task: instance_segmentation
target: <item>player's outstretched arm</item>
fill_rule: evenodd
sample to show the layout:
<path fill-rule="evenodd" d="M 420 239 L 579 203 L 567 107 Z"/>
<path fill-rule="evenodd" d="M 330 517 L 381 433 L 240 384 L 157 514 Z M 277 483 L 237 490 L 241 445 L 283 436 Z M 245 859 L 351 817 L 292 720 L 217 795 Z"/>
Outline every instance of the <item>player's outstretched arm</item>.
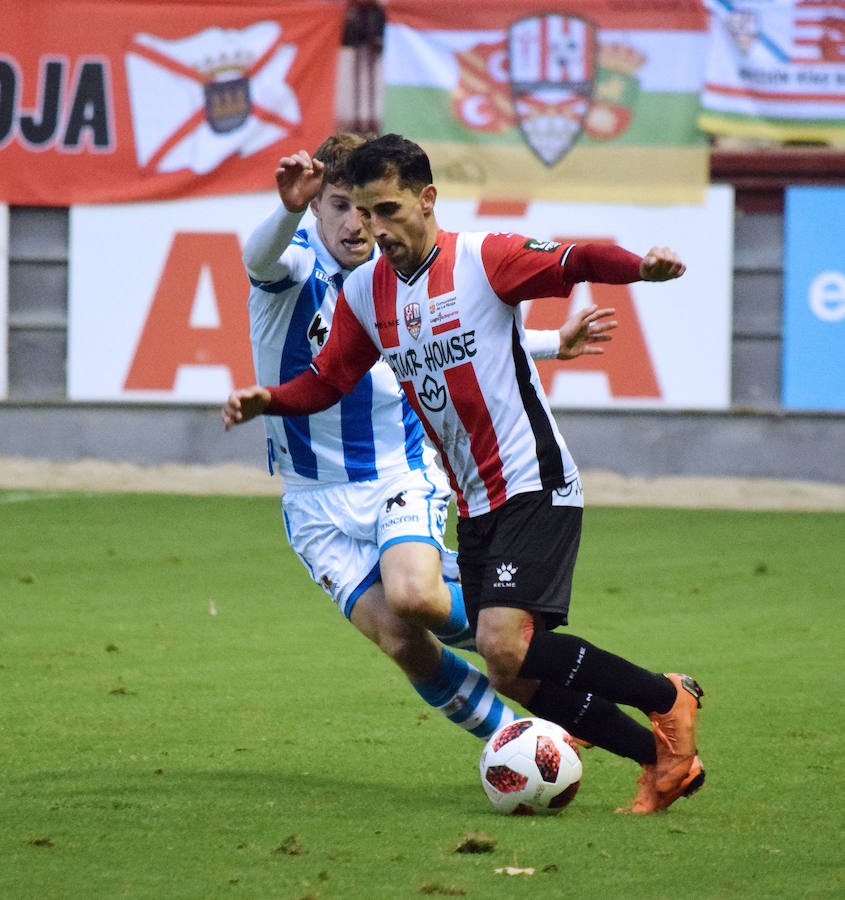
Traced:
<path fill-rule="evenodd" d="M 643 280 L 648 281 L 665 281 L 680 277 L 686 271 L 686 267 L 676 253 L 667 247 L 653 247 L 647 252 L 640 265 L 640 273 Z"/>
<path fill-rule="evenodd" d="M 559 329 L 560 339 L 560 348 L 556 359 L 565 360 L 574 359 L 581 355 L 594 355 L 604 353 L 603 348 L 594 345 L 612 340 L 611 331 L 617 327 L 618 321 L 608 319 L 615 313 L 615 308 L 602 308 L 592 305 L 573 314 Z"/>
<path fill-rule="evenodd" d="M 270 402 L 271 397 L 268 389 L 255 385 L 249 388 L 239 389 L 232 392 L 221 409 L 221 418 L 227 431 L 234 425 L 248 421 L 263 413 Z"/>

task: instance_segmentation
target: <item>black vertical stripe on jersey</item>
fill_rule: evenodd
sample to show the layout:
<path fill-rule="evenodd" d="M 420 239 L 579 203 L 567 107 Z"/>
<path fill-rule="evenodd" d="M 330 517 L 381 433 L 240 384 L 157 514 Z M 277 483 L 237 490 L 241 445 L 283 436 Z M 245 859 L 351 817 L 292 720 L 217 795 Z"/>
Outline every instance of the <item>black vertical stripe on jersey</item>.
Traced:
<path fill-rule="evenodd" d="M 543 486 L 548 488 L 557 487 L 564 483 L 564 472 L 562 455 L 551 424 L 530 377 L 530 366 L 525 352 L 520 342 L 517 327 L 515 322 L 512 329 L 512 349 L 516 376 L 523 407 L 536 441 L 539 472 Z"/>

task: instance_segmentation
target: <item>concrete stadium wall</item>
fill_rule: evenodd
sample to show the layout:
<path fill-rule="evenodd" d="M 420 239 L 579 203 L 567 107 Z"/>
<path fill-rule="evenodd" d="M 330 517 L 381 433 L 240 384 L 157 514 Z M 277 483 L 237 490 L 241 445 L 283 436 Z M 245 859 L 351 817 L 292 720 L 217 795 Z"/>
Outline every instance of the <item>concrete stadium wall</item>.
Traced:
<path fill-rule="evenodd" d="M 741 411 L 721 413 L 672 413 L 637 411 L 562 411 L 556 417 L 578 464 L 584 469 L 608 470 L 624 475 L 720 475 L 845 483 L 845 417 Z M 265 466 L 265 443 L 262 425 L 256 421 L 224 433 L 216 407 L 152 406 L 127 406 L 41 402 L 0 404 L 0 456 L 72 460 L 92 458 L 149 465 L 165 463 L 210 464 L 233 462 L 261 467 Z"/>

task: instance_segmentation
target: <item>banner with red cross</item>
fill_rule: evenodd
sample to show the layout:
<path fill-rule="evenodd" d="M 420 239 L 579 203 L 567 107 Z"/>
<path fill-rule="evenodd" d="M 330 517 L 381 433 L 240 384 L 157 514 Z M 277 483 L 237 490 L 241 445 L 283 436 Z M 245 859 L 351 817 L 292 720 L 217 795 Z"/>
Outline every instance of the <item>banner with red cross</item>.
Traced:
<path fill-rule="evenodd" d="M 239 0 L 174 3 L 157 0 L 29 0 L 3 21 L 3 52 L 0 56 L 0 201 L 21 205 L 60 205 L 129 201 L 265 190 L 280 155 L 302 148 L 313 149 L 334 129 L 335 73 L 346 3 L 335 0 L 291 0 L 285 3 Z"/>

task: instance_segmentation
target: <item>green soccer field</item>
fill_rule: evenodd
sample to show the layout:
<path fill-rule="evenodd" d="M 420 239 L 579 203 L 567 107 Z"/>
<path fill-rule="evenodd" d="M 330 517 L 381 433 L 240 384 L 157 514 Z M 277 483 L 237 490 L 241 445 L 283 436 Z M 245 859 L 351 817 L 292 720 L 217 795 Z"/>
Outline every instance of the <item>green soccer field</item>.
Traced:
<path fill-rule="evenodd" d="M 844 514 L 588 508 L 572 605 L 572 631 L 653 669 L 690 671 L 706 690 L 698 735 L 708 783 L 701 792 L 652 817 L 614 815 L 635 793 L 636 766 L 599 750 L 585 751 L 583 785 L 574 803 L 556 818 L 504 818 L 493 813 L 477 778 L 481 743 L 428 710 L 394 666 L 346 624 L 284 543 L 276 499 L 20 492 L 0 492 L 0 895 L 11 900 L 118 898 L 280 898 L 326 900 L 432 897 L 503 898 L 830 898 L 842 895 L 843 716 L 841 699 Z M 495 872 L 506 867 L 528 870 L 514 876 Z"/>

